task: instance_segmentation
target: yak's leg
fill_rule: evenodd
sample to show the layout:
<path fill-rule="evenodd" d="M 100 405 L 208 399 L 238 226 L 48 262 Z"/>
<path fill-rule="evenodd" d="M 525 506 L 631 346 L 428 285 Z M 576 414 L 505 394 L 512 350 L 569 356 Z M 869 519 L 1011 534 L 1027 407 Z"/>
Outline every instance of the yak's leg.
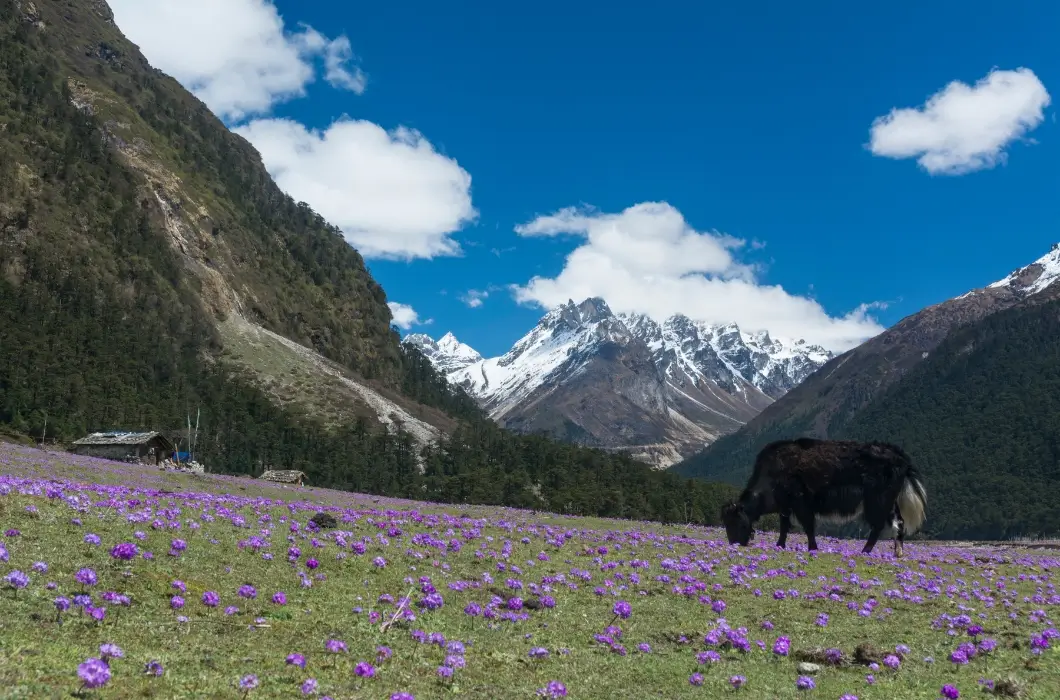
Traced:
<path fill-rule="evenodd" d="M 904 521 L 896 500 L 893 510 L 892 523 L 895 532 L 894 547 L 894 551 L 896 558 L 900 558 L 903 554 L 904 550 Z"/>
<path fill-rule="evenodd" d="M 869 536 L 863 549 L 863 554 L 869 554 L 876 544 L 883 530 L 883 525 L 872 526 Z"/>
<path fill-rule="evenodd" d="M 795 516 L 799 521 L 805 531 L 808 541 L 808 549 L 812 551 L 817 549 L 817 545 L 815 537 L 815 516 L 811 508 L 803 508 L 795 512 Z"/>
<path fill-rule="evenodd" d="M 863 554 L 869 554 L 877 543 L 882 532 L 892 518 L 893 507 L 888 505 L 889 501 L 884 497 L 883 499 L 877 498 L 866 499 L 864 503 L 864 521 L 870 526 L 870 533 L 863 550 Z"/>
<path fill-rule="evenodd" d="M 786 544 L 786 539 L 789 533 L 791 526 L 791 517 L 790 513 L 780 513 L 780 520 L 779 537 L 776 547 L 785 548 Z"/>

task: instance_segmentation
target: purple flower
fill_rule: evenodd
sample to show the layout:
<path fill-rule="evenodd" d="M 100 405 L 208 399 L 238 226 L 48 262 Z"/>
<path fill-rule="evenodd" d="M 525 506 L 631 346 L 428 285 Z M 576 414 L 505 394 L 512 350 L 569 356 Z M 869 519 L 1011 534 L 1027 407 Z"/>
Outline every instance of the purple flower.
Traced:
<path fill-rule="evenodd" d="M 797 689 L 802 690 L 811 690 L 815 688 L 815 682 L 811 677 L 807 676 L 800 676 L 797 680 L 796 685 Z"/>
<path fill-rule="evenodd" d="M 279 605 L 284 605 L 287 603 L 287 599 L 285 593 L 281 592 L 275 592 L 272 597 L 272 603 Z"/>
<path fill-rule="evenodd" d="M 306 659 L 304 655 L 300 653 L 290 653 L 286 658 L 286 665 L 295 665 L 301 668 L 305 668 L 306 663 Z"/>
<path fill-rule="evenodd" d="M 891 669 L 897 669 L 900 665 L 900 659 L 895 655 L 891 654 L 886 656 L 883 660 L 883 665 Z"/>
<path fill-rule="evenodd" d="M 136 557 L 139 553 L 138 548 L 134 543 L 124 542 L 116 545 L 111 549 L 110 556 L 117 560 L 128 561 Z"/>
<path fill-rule="evenodd" d="M 950 684 L 945 684 L 947 685 L 943 685 L 940 691 L 941 695 L 949 700 L 955 700 L 960 697 L 960 693 L 956 687 Z"/>
<path fill-rule="evenodd" d="M 347 652 L 347 646 L 344 641 L 333 639 L 327 641 L 325 646 L 328 651 L 334 653 L 343 653 Z"/>
<path fill-rule="evenodd" d="M 696 672 L 691 674 L 689 678 L 689 683 L 694 686 L 700 686 L 703 684 L 704 678 L 701 673 Z"/>
<path fill-rule="evenodd" d="M 103 661 L 97 658 L 90 658 L 78 666 L 77 673 L 85 688 L 93 689 L 103 686 L 108 682 L 111 676 L 111 672 L 109 666 Z"/>
<path fill-rule="evenodd" d="M 779 636 L 773 647 L 773 653 L 778 656 L 788 656 L 790 649 L 790 639 L 786 636 Z"/>
<path fill-rule="evenodd" d="M 159 676 L 163 675 L 164 670 L 160 662 L 156 660 L 152 660 L 145 665 L 144 672 L 147 675 Z"/>
<path fill-rule="evenodd" d="M 555 680 L 551 680 L 545 687 L 538 690 L 536 695 L 552 699 L 566 697 L 568 693 L 566 686 L 562 682 Z"/>
<path fill-rule="evenodd" d="M 91 533 L 89 533 L 84 536 L 83 541 L 88 544 L 95 546 L 99 545 L 101 541 L 98 535 Z"/>
<path fill-rule="evenodd" d="M 98 580 L 96 573 L 90 568 L 85 567 L 77 571 L 75 575 L 75 580 L 79 583 L 86 586 L 92 586 L 96 584 Z"/>
<path fill-rule="evenodd" d="M 651 653 L 652 650 L 650 645 L 647 643 L 641 643 L 636 646 L 638 650 L 643 653 Z"/>
<path fill-rule="evenodd" d="M 184 598 L 178 595 L 171 596 L 171 608 L 176 610 L 184 607 L 185 603 Z"/>
<path fill-rule="evenodd" d="M 41 561 L 36 561 L 31 567 L 32 570 L 37 573 L 46 573 L 48 570 L 48 566 L 45 562 Z"/>
<path fill-rule="evenodd" d="M 316 569 L 319 565 L 319 561 L 314 558 L 309 558 L 305 563 L 306 567 L 311 570 Z"/>
<path fill-rule="evenodd" d="M 102 660 L 106 662 L 113 658 L 122 658 L 124 655 L 122 649 L 113 643 L 105 643 L 100 646 L 99 650 Z"/>
<path fill-rule="evenodd" d="M 439 677 L 443 679 L 449 679 L 453 674 L 453 668 L 444 665 L 437 668 L 436 672 Z"/>
<path fill-rule="evenodd" d="M 746 677 L 741 675 L 734 675 L 729 678 L 729 682 L 733 687 L 737 689 L 743 686 L 746 682 Z"/>
<path fill-rule="evenodd" d="M 465 614 L 472 617 L 476 617 L 480 615 L 482 611 L 481 605 L 473 601 L 468 603 L 464 610 Z"/>
<path fill-rule="evenodd" d="M 630 603 L 623 600 L 618 600 L 613 607 L 613 612 L 615 616 L 623 619 L 627 619 L 631 616 L 632 610 Z"/>
<path fill-rule="evenodd" d="M 390 696 L 389 700 L 415 700 L 414 696 L 410 693 L 400 691 L 395 693 Z"/>
<path fill-rule="evenodd" d="M 5 576 L 4 580 L 15 589 L 18 590 L 25 588 L 30 582 L 29 576 L 20 570 L 14 570 Z"/>
<path fill-rule="evenodd" d="M 220 598 L 216 592 L 212 591 L 207 591 L 203 593 L 201 600 L 203 604 L 209 607 L 215 607 L 219 604 Z"/>
<path fill-rule="evenodd" d="M 238 595 L 243 598 L 252 599 L 256 598 L 257 594 L 255 587 L 249 584 L 245 584 L 240 587 L 238 591 Z"/>
<path fill-rule="evenodd" d="M 254 689 L 259 685 L 259 680 L 255 674 L 248 674 L 239 681 L 239 687 L 244 690 L 247 691 Z"/>
<path fill-rule="evenodd" d="M 301 685 L 301 692 L 306 695 L 316 692 L 318 685 L 317 681 L 313 678 L 309 678 L 304 681 Z"/>
<path fill-rule="evenodd" d="M 527 655 L 531 658 L 546 658 L 549 656 L 549 652 L 546 648 L 540 647 L 532 647 Z"/>

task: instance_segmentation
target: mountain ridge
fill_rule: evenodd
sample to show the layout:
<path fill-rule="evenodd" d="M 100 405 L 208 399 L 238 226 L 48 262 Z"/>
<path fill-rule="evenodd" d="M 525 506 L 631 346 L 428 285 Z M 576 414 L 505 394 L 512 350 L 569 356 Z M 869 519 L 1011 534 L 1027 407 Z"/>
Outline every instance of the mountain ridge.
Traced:
<path fill-rule="evenodd" d="M 832 359 L 785 396 L 775 402 L 737 431 L 720 439 L 701 452 L 674 466 L 675 472 L 684 476 L 718 479 L 735 484 L 742 482 L 759 449 L 772 440 L 800 435 L 826 438 L 839 434 L 853 419 L 934 352 L 953 333 L 1008 309 L 1047 302 L 1060 295 L 1060 244 L 1054 244 L 1046 254 L 1001 279 L 925 308 L 904 318 L 879 335 Z"/>
<path fill-rule="evenodd" d="M 420 350 L 455 385 L 463 389 L 501 424 L 525 432 L 545 432 L 573 441 L 629 453 L 658 467 L 666 467 L 685 452 L 735 429 L 792 388 L 833 355 L 828 350 L 800 341 L 773 339 L 768 332 L 745 333 L 735 324 L 706 324 L 678 314 L 658 322 L 642 314 L 614 313 L 602 298 L 590 297 L 577 304 L 571 300 L 545 313 L 536 325 L 500 357 L 486 358 L 448 332 L 438 342 L 423 334 L 409 334 L 402 342 Z"/>

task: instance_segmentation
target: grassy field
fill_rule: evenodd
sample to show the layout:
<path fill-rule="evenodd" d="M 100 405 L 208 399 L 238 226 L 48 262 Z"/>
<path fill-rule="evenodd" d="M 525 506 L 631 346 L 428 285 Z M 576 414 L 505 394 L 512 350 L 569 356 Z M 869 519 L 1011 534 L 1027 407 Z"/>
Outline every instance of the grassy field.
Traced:
<path fill-rule="evenodd" d="M 582 698 L 874 698 L 900 700 L 993 694 L 1034 698 L 1060 698 L 1060 663 L 1052 615 L 1060 601 L 1051 574 L 1060 563 L 1049 551 L 911 544 L 897 561 L 886 542 L 869 558 L 856 553 L 862 543 L 822 539 L 822 552 L 810 556 L 800 538 L 788 552 L 773 549 L 771 533 L 760 533 L 752 548 L 729 548 L 718 530 L 584 519 L 478 506 L 442 506 L 313 489 L 286 488 L 238 478 L 182 475 L 0 444 L 0 697 L 201 698 L 531 698 L 536 696 Z M 320 511 L 335 517 L 335 526 L 319 530 L 308 520 Z"/>

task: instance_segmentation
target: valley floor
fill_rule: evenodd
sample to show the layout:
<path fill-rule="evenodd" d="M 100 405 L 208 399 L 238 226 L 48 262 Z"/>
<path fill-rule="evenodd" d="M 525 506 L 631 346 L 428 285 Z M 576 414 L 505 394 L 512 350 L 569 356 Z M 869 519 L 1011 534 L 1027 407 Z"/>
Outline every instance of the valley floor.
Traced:
<path fill-rule="evenodd" d="M 1030 551 L 1025 544 L 912 543 L 903 561 L 893 559 L 888 542 L 869 557 L 857 554 L 861 542 L 821 539 L 822 552 L 810 555 L 799 537 L 795 549 L 731 548 L 717 529 L 586 519 L 483 506 L 446 506 L 211 475 L 193 476 L 0 444 L 0 683 L 9 697 L 330 698 L 582 698 L 892 698 L 972 697 L 985 687 L 1030 698 L 1060 697 L 1060 640 L 1054 618 L 1060 599 L 1052 578 L 1060 563 L 1052 550 Z M 335 527 L 319 531 L 309 520 L 321 510 L 335 517 Z"/>

